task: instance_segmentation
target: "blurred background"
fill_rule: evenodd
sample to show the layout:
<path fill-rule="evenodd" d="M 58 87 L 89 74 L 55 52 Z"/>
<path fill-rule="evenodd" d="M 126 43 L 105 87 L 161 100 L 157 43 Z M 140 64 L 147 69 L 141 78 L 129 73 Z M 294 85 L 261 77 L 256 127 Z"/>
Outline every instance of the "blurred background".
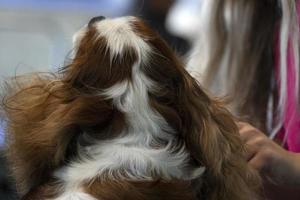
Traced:
<path fill-rule="evenodd" d="M 74 33 L 94 16 L 101 15 L 108 17 L 114 17 L 126 15 L 136 15 L 142 17 L 152 26 L 163 35 L 164 38 L 178 51 L 183 54 L 187 52 L 189 48 L 189 42 L 186 36 L 190 37 L 191 32 L 189 26 L 193 19 L 191 10 L 195 10 L 199 0 L 183 0 L 179 1 L 171 0 L 165 0 L 161 1 L 157 0 L 25 0 L 0 0 L 0 74 L 2 79 L 13 75 L 37 70 L 42 71 L 54 70 L 63 65 L 65 58 L 72 48 L 71 40 Z M 181 7 L 185 7 L 186 11 L 181 11 Z M 170 14 L 170 10 L 174 11 Z M 172 15 L 172 17 L 167 16 Z"/>
<path fill-rule="evenodd" d="M 89 21 L 92 17 L 102 15 L 108 17 L 115 17 L 127 15 L 133 15 L 141 17 L 151 26 L 161 34 L 170 45 L 181 55 L 187 54 L 197 34 L 197 18 L 201 4 L 201 0 L 94 0 L 0 0 L 0 79 L 1 85 L 7 78 L 35 71 L 45 72 L 46 71 L 55 71 L 64 65 L 64 62 L 72 48 L 72 35 L 81 27 Z M 18 199 L 14 194 L 14 187 L 6 169 L 4 157 L 0 153 L 0 199 Z M 4 147 L 4 132 L 5 126 L 0 112 L 0 146 Z"/>

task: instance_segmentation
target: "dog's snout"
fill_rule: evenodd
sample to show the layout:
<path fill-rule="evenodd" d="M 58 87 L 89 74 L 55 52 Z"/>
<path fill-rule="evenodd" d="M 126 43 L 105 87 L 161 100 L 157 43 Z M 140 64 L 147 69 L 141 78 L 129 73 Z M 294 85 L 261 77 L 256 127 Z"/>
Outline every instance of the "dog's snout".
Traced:
<path fill-rule="evenodd" d="M 96 16 L 98 17 L 94 17 L 89 21 L 88 25 L 90 26 L 95 23 L 99 21 L 103 20 L 106 18 L 103 16 Z"/>

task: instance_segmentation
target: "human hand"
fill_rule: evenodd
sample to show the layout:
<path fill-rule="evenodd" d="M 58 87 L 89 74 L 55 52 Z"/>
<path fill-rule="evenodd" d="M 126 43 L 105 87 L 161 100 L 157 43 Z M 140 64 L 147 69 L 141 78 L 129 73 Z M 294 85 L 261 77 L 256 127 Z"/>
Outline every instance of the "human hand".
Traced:
<path fill-rule="evenodd" d="M 242 139 L 246 145 L 246 156 L 248 163 L 260 172 L 262 176 L 268 178 L 274 183 L 279 185 L 294 186 L 300 186 L 300 154 L 290 152 L 286 150 L 276 143 L 270 139 L 263 133 L 254 127 L 247 123 L 242 122 L 238 122 L 239 131 Z"/>

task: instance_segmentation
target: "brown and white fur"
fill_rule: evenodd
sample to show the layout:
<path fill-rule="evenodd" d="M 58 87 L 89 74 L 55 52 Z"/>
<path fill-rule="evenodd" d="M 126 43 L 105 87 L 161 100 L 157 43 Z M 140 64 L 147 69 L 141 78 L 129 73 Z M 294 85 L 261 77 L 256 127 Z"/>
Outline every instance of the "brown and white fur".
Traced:
<path fill-rule="evenodd" d="M 98 17 L 93 19 L 74 36 L 74 57 L 70 63 L 57 74 L 47 75 L 39 74 L 17 78 L 17 84 L 9 86 L 3 105 L 7 118 L 8 156 L 20 195 L 25 200 L 123 200 L 127 199 L 148 200 L 157 199 L 180 200 L 212 199 L 225 200 L 248 200 L 258 199 L 256 194 L 259 181 L 257 175 L 248 166 L 243 157 L 244 148 L 238 134 L 237 128 L 230 114 L 216 101 L 211 99 L 185 70 L 181 62 L 160 37 L 139 19 L 134 17 L 125 17 L 113 19 L 105 19 Z"/>

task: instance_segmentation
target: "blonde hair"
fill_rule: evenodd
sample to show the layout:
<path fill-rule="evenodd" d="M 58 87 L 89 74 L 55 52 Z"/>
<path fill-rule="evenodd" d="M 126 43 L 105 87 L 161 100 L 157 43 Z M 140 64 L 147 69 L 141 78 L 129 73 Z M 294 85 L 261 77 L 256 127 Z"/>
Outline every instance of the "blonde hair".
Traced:
<path fill-rule="evenodd" d="M 254 1 L 244 0 L 216 0 L 212 1 L 206 0 L 203 5 L 201 15 L 201 28 L 199 40 L 193 51 L 191 59 L 189 63 L 189 69 L 193 75 L 197 78 L 216 95 L 228 95 L 230 98 L 230 108 L 236 115 L 243 118 L 269 133 L 272 138 L 275 136 L 282 124 L 283 120 L 287 96 L 287 52 L 288 46 L 290 43 L 295 63 L 295 91 L 296 97 L 298 100 L 299 92 L 299 32 L 296 5 L 296 0 L 258 0 Z M 280 84 L 277 92 L 275 80 L 274 46 L 277 27 L 279 24 L 279 47 L 280 51 L 279 64 L 279 76 Z"/>

